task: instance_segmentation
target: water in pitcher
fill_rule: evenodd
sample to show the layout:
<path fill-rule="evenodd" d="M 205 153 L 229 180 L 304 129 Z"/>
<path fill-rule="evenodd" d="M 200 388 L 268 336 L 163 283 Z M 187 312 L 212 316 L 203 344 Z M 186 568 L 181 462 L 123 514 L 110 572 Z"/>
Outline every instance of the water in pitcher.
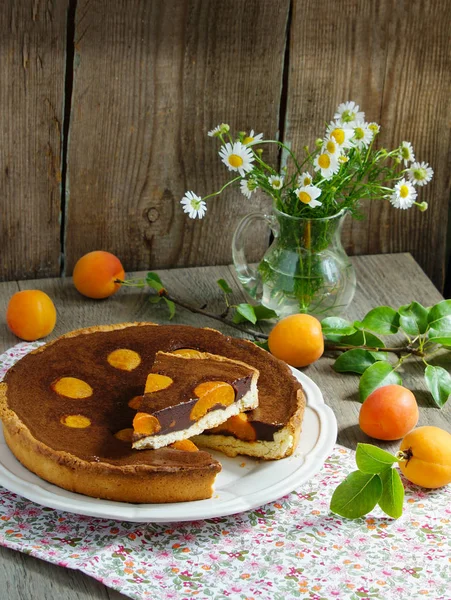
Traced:
<path fill-rule="evenodd" d="M 322 318 L 338 314 L 347 307 L 353 296 L 355 287 L 355 274 L 346 259 L 341 262 L 334 253 L 333 257 L 323 255 L 320 269 L 316 268 L 309 272 L 304 269 L 302 274 L 287 273 L 280 269 L 279 265 L 273 266 L 263 259 L 259 269 L 262 276 L 262 305 L 272 309 L 281 317 L 296 313 L 303 312 Z"/>

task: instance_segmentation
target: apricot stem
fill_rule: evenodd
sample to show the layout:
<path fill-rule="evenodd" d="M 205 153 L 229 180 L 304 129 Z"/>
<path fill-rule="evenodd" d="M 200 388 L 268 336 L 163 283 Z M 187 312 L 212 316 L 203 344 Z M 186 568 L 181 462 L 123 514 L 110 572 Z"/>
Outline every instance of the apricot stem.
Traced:
<path fill-rule="evenodd" d="M 399 462 L 406 462 L 407 465 L 408 463 L 412 457 L 413 455 L 412 450 L 409 446 L 409 448 L 405 450 L 401 450 L 397 452 L 396 457 L 397 458 Z"/>

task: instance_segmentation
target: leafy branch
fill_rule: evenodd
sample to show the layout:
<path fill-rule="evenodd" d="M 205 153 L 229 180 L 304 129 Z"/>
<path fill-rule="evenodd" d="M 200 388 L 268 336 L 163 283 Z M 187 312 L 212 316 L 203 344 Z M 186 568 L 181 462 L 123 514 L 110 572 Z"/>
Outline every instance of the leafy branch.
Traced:
<path fill-rule="evenodd" d="M 276 318 L 277 314 L 273 311 L 261 305 L 254 306 L 249 304 L 243 303 L 236 305 L 230 303 L 229 298 L 233 291 L 227 282 L 223 278 L 217 281 L 218 286 L 220 287 L 224 294 L 226 309 L 220 314 L 216 314 L 208 311 L 203 307 L 192 306 L 170 294 L 165 287 L 160 277 L 155 272 L 148 272 L 145 279 L 140 278 L 125 280 L 118 280 L 114 281 L 126 287 L 147 287 L 154 292 L 149 298 L 149 301 L 154 304 L 165 302 L 169 311 L 169 318 L 170 320 L 175 316 L 176 306 L 186 309 L 190 311 L 221 322 L 242 332 L 252 336 L 258 339 L 266 340 L 268 335 L 258 331 L 250 329 L 244 329 L 240 324 L 244 322 L 248 322 L 255 324 L 259 321 Z M 231 319 L 227 317 L 232 311 L 233 315 Z"/>
<path fill-rule="evenodd" d="M 398 370 L 405 361 L 411 358 L 421 359 L 425 369 L 425 383 L 438 407 L 443 407 L 451 393 L 451 375 L 446 369 L 433 365 L 429 362 L 442 348 L 449 349 L 451 345 L 451 300 L 445 300 L 427 309 L 417 302 L 402 306 L 397 310 L 387 306 L 381 306 L 373 309 L 360 321 L 351 322 L 337 317 L 326 318 L 322 322 L 322 329 L 326 340 L 325 347 L 327 351 L 342 352 L 332 367 L 339 373 L 351 372 L 361 375 L 359 386 L 359 395 L 362 403 L 376 388 L 390 384 L 401 384 L 402 380 Z M 387 346 L 377 335 L 390 336 L 401 332 L 407 340 L 405 344 L 398 347 Z M 389 353 L 398 355 L 395 365 L 389 361 Z"/>

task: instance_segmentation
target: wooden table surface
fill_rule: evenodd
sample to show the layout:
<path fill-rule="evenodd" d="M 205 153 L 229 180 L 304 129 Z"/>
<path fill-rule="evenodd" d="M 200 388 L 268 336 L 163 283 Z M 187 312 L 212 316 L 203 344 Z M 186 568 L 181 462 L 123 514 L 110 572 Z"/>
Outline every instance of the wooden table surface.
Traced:
<path fill-rule="evenodd" d="M 167 309 L 162 305 L 154 305 L 148 302 L 149 291 L 136 288 L 123 289 L 111 298 L 103 301 L 95 301 L 81 297 L 72 285 L 71 278 L 0 283 L 0 351 L 2 352 L 19 341 L 6 327 L 4 316 L 9 297 L 18 290 L 41 289 L 51 296 L 57 308 L 58 322 L 49 340 L 73 329 L 99 324 L 117 323 L 127 321 L 151 321 L 164 324 L 168 319 Z M 441 295 L 409 254 L 358 256 L 352 259 L 357 272 L 357 288 L 354 301 L 345 316 L 351 319 L 361 319 L 370 308 L 384 304 L 397 308 L 414 300 L 429 306 L 441 300 Z M 61 568 L 24 554 L 0 547 L 0 589 L 4 590 L 1 596 L 13 600 L 26 599 L 47 600 L 118 599 L 126 597 L 106 587 L 80 572 Z M 338 423 L 338 443 L 353 449 L 358 441 L 370 441 L 357 426 L 360 405 L 358 401 L 358 377 L 353 375 L 340 375 L 331 370 L 332 358 L 325 357 L 303 371 L 321 387 L 326 403 L 334 410 Z M 208 310 L 219 313 L 223 308 L 222 294 L 215 282 L 220 278 L 226 279 L 235 290 L 233 302 L 245 302 L 233 268 L 226 266 L 158 271 L 170 294 L 190 304 L 200 306 L 208 302 Z M 441 410 L 434 407 L 426 391 L 420 366 L 404 363 L 401 373 L 405 385 L 414 391 L 420 408 L 420 424 L 433 424 L 451 431 L 451 405 Z M 178 308 L 173 322 L 201 326 L 211 326 L 231 335 L 240 335 L 236 330 L 228 328 L 217 322 Z M 396 444 L 385 444 L 386 449 L 396 449 Z M 143 274 L 137 273 L 128 276 L 138 276 Z"/>

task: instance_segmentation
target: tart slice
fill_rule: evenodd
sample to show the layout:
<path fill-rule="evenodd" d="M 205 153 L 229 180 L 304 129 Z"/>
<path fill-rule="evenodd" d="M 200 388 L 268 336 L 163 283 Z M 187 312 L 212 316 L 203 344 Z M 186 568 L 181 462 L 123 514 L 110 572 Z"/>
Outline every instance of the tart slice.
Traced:
<path fill-rule="evenodd" d="M 151 371 L 147 378 L 144 395 L 131 400 L 130 405 L 138 411 L 133 420 L 133 449 L 161 448 L 201 433 L 206 429 L 215 428 L 235 415 L 258 406 L 257 382 L 259 373 L 256 369 L 242 362 L 211 354 L 197 351 L 176 353 L 168 353 L 159 351 L 156 355 Z"/>

